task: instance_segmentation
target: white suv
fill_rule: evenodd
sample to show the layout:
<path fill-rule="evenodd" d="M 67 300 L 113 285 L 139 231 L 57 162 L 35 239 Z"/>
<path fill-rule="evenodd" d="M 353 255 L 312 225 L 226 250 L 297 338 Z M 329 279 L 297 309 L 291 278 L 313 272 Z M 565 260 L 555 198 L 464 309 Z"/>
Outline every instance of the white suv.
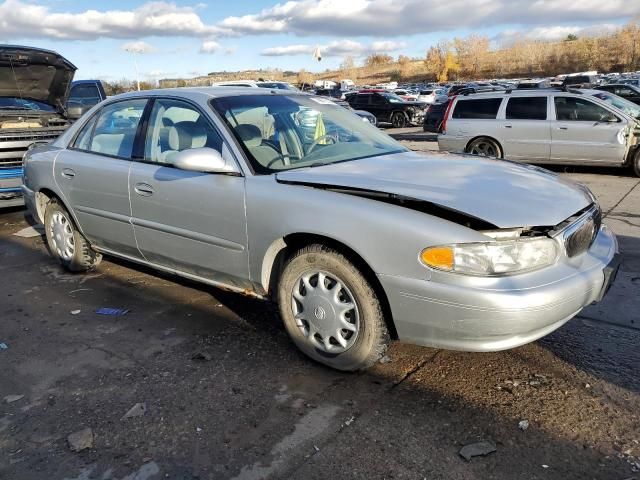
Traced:
<path fill-rule="evenodd" d="M 441 150 L 536 163 L 630 166 L 636 175 L 640 176 L 640 123 L 634 118 L 600 99 L 573 89 L 539 89 L 531 90 L 483 93 L 455 97 L 450 103 L 444 118 L 442 132 L 437 138 Z"/>

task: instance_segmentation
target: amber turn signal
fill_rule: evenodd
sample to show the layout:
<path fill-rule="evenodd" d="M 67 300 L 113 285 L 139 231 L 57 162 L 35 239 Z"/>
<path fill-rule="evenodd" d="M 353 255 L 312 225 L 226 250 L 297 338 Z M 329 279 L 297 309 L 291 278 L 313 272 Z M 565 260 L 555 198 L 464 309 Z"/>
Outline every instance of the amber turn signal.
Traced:
<path fill-rule="evenodd" d="M 446 270 L 452 270 L 454 266 L 454 253 L 452 247 L 431 247 L 425 249 L 421 252 L 420 257 L 423 263 L 428 266 L 434 268 Z"/>

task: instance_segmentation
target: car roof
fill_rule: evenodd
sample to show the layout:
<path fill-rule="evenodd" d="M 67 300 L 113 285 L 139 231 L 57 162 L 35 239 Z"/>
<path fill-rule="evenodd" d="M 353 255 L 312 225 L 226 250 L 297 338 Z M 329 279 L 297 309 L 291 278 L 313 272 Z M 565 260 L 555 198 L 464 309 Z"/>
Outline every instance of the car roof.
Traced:
<path fill-rule="evenodd" d="M 470 93 L 466 95 L 458 95 L 457 99 L 472 98 L 484 98 L 507 97 L 517 97 L 540 96 L 553 94 L 572 95 L 578 96 L 581 95 L 582 90 L 572 89 L 568 91 L 557 88 L 539 88 L 535 89 L 530 89 L 520 90 L 516 89 L 510 90 L 482 91 L 475 93 Z"/>
<path fill-rule="evenodd" d="M 183 87 L 160 89 L 144 90 L 124 93 L 109 98 L 114 99 L 118 99 L 155 96 L 168 96 L 181 97 L 193 99 L 204 99 L 248 95 L 308 95 L 307 93 L 288 90 L 261 88 L 252 88 L 232 86 L 214 86 L 210 87 Z"/>

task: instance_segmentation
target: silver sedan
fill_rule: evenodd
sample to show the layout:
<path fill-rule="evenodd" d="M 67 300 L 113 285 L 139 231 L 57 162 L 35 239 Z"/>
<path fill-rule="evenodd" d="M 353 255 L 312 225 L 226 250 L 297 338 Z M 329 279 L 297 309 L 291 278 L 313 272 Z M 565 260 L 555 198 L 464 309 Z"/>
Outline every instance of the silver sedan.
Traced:
<path fill-rule="evenodd" d="M 474 351 L 494 351 L 523 345 L 557 329 L 587 305 L 602 298 L 618 270 L 616 237 L 601 222 L 600 209 L 590 191 L 542 169 L 494 160 L 413 153 L 350 112 L 327 99 L 294 92 L 216 87 L 139 92 L 113 97 L 95 107 L 52 144 L 32 149 L 25 157 L 24 196 L 32 215 L 44 223 L 50 252 L 69 271 L 82 272 L 96 267 L 105 253 L 223 288 L 278 302 L 284 325 L 296 345 L 311 358 L 340 370 L 355 370 L 369 367 L 383 355 L 391 338 L 427 346 Z"/>

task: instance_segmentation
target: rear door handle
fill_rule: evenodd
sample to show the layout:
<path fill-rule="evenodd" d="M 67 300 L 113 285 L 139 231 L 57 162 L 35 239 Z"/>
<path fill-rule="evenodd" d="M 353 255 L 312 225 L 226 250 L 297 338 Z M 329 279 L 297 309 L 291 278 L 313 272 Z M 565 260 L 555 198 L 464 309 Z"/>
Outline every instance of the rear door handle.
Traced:
<path fill-rule="evenodd" d="M 562 126 L 557 128 L 560 130 L 568 130 L 568 127 L 564 126 Z"/>
<path fill-rule="evenodd" d="M 154 191 L 152 186 L 148 184 L 144 183 L 136 183 L 134 189 L 135 191 L 138 195 L 147 197 L 153 195 Z"/>
<path fill-rule="evenodd" d="M 505 125 L 505 128 L 507 128 L 511 129 L 512 127 L 512 125 Z"/>
<path fill-rule="evenodd" d="M 61 175 L 66 178 L 70 179 L 76 176 L 74 170 L 68 168 L 64 168 L 61 172 Z"/>

